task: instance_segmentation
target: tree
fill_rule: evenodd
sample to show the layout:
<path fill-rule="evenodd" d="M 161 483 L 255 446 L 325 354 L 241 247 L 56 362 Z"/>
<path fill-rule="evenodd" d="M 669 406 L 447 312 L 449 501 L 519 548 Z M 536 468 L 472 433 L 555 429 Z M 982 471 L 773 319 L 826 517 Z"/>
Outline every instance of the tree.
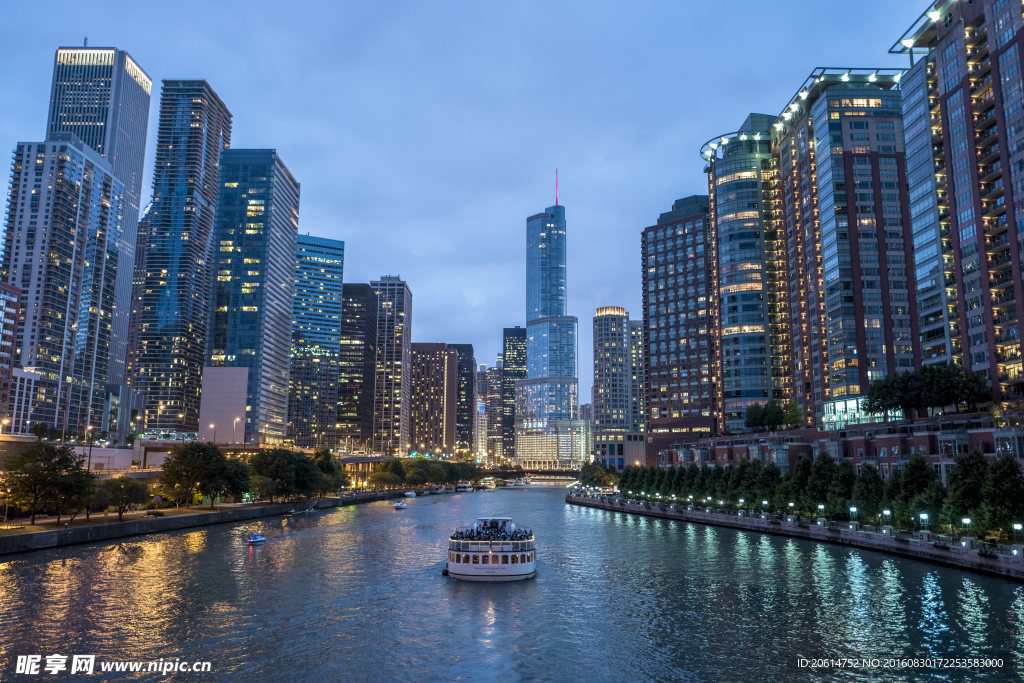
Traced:
<path fill-rule="evenodd" d="M 395 474 L 400 482 L 404 480 L 405 474 L 402 461 L 398 459 L 390 459 L 378 464 L 375 471 L 384 472 L 390 472 Z"/>
<path fill-rule="evenodd" d="M 804 509 L 814 511 L 814 515 L 819 513 L 818 505 L 827 503 L 829 490 L 831 486 L 836 469 L 835 461 L 828 453 L 822 452 L 815 460 L 812 467 L 805 492 L 803 503 Z"/>
<path fill-rule="evenodd" d="M 89 479 L 78 476 L 76 470 L 82 470 L 82 458 L 76 454 L 71 446 L 59 446 L 46 442 L 38 441 L 26 449 L 7 458 L 5 483 L 11 489 L 10 500 L 29 510 L 33 526 L 38 512 L 44 503 L 54 503 L 63 495 L 68 495 L 72 493 L 70 486 L 61 493 L 62 488 L 66 486 L 65 478 L 72 475 L 79 486 L 85 487 Z"/>
<path fill-rule="evenodd" d="M 336 491 L 348 485 L 348 477 L 343 467 L 331 453 L 328 449 L 322 448 L 314 452 L 313 460 L 323 475 L 323 486 L 319 493 L 323 494 L 329 491 Z"/>
<path fill-rule="evenodd" d="M 170 498 L 177 501 L 186 495 L 189 500 L 194 491 L 210 498 L 211 509 L 215 507 L 215 497 L 224 490 L 228 473 L 227 460 L 215 444 L 201 442 L 193 442 L 173 448 L 164 462 L 161 477 L 161 489 Z"/>
<path fill-rule="evenodd" d="M 876 467 L 870 464 L 863 464 L 854 484 L 851 498 L 858 509 L 859 516 L 863 519 L 873 519 L 879 516 L 884 493 L 882 480 Z"/>
<path fill-rule="evenodd" d="M 265 498 L 272 503 L 275 495 L 278 495 L 277 485 L 275 481 L 269 477 L 261 475 L 250 474 L 250 489 L 256 493 L 261 499 Z"/>
<path fill-rule="evenodd" d="M 749 430 L 756 431 L 764 427 L 764 408 L 758 404 L 754 404 L 747 407 L 745 415 L 745 419 L 744 426 Z"/>
<path fill-rule="evenodd" d="M 790 398 L 787 402 L 784 409 L 784 415 L 783 424 L 789 427 L 799 426 L 803 424 L 803 416 L 799 408 L 796 398 Z"/>
<path fill-rule="evenodd" d="M 237 499 L 250 490 L 250 480 L 251 472 L 249 466 L 240 460 L 236 459 L 226 459 L 221 479 L 221 484 L 219 492 L 221 495 Z"/>
<path fill-rule="evenodd" d="M 118 521 L 122 521 L 123 515 L 131 505 L 149 502 L 150 498 L 149 490 L 141 481 L 128 477 L 120 477 L 101 481 L 100 484 L 111 504 L 116 509 L 118 516 Z"/>
<path fill-rule="evenodd" d="M 1012 523 L 1021 521 L 1024 516 L 1024 478 L 1019 465 L 1012 454 L 1003 452 L 990 463 L 982 491 L 982 514 L 984 526 L 991 530 L 1008 531 Z"/>
<path fill-rule="evenodd" d="M 827 496 L 827 504 L 829 513 L 833 515 L 846 515 L 853 495 L 853 489 L 857 477 L 854 467 L 849 460 L 843 459 L 836 465 Z"/>
<path fill-rule="evenodd" d="M 53 498 L 51 502 L 58 513 L 58 525 L 62 512 L 69 515 L 69 523 L 73 521 L 79 512 L 85 510 L 88 519 L 93 491 L 96 484 L 95 476 L 83 467 L 79 466 L 73 468 L 58 479 L 52 491 Z"/>
<path fill-rule="evenodd" d="M 785 423 L 785 410 L 772 398 L 764 407 L 762 414 L 762 423 L 763 427 L 770 431 L 775 431 Z"/>
<path fill-rule="evenodd" d="M 371 474 L 368 481 L 376 488 L 389 488 L 399 485 L 401 482 L 398 477 L 394 472 L 384 471 L 378 471 Z"/>
<path fill-rule="evenodd" d="M 987 478 L 989 462 L 978 448 L 973 448 L 966 453 L 954 456 L 954 464 L 947 474 L 947 490 L 942 512 L 943 521 L 955 527 L 964 516 L 978 519 L 983 498 L 982 492 Z"/>

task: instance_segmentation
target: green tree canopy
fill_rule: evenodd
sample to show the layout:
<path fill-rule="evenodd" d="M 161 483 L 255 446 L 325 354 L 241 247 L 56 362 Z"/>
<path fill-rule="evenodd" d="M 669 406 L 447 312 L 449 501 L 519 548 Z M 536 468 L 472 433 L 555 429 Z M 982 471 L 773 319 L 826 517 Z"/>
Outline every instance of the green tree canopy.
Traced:
<path fill-rule="evenodd" d="M 79 497 L 92 483 L 91 476 L 83 476 L 83 458 L 70 446 L 60 446 L 39 440 L 26 449 L 6 458 L 5 485 L 11 489 L 10 500 L 28 510 L 33 524 L 38 513 L 45 504 L 52 504 L 59 512 L 63 500 Z"/>
<path fill-rule="evenodd" d="M 119 477 L 100 481 L 99 485 L 104 491 L 107 500 L 116 509 L 119 521 L 123 520 L 123 515 L 131 505 L 147 503 L 151 497 L 147 486 L 136 479 L 128 477 Z"/>

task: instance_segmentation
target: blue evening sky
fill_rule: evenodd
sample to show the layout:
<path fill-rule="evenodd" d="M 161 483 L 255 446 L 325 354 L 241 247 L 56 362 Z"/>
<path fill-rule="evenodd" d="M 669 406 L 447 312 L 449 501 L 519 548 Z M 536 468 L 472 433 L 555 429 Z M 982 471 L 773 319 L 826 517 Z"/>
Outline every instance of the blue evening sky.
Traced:
<path fill-rule="evenodd" d="M 60 45 L 114 46 L 128 50 L 156 82 L 151 107 L 144 199 L 149 195 L 161 78 L 207 79 L 233 113 L 233 147 L 274 147 L 302 185 L 300 230 L 346 240 L 345 281 L 363 283 L 386 273 L 407 279 L 414 294 L 413 340 L 474 344 L 478 363 L 493 364 L 504 326 L 524 324 L 525 218 L 554 203 L 554 168 L 559 168 L 561 202 L 567 211 L 569 312 L 580 319 L 579 354 L 581 402 L 589 402 L 592 373 L 592 317 L 596 306 L 622 305 L 641 318 L 640 233 L 678 198 L 707 190 L 698 149 L 710 137 L 735 130 L 751 110 L 777 115 L 815 66 L 904 67 L 907 61 L 886 52 L 927 6 L 926 0 L 641 2 L 577 1 L 262 1 L 88 2 L 8 0 L 0 10 L 0 92 L 6 93 L 0 112 L 0 150 L 41 138 L 45 129 L 54 48 Z"/>

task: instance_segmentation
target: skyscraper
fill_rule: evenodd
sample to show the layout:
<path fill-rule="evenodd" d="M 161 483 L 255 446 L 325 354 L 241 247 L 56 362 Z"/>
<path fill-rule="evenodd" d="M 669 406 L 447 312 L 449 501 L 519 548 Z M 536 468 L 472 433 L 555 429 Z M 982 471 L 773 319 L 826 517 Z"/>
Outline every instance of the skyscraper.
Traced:
<path fill-rule="evenodd" d="M 411 395 L 411 345 L 412 293 L 406 282 L 395 276 L 384 276 L 379 280 L 371 282 L 378 298 L 377 339 L 377 357 L 375 382 L 373 451 L 387 455 L 403 455 L 408 452 L 410 445 L 409 402 Z"/>
<path fill-rule="evenodd" d="M 614 306 L 599 307 L 593 319 L 593 374 L 592 397 L 593 421 L 597 432 L 618 431 L 633 431 L 632 414 L 633 410 L 632 397 L 633 385 L 629 315 L 625 308 Z"/>
<path fill-rule="evenodd" d="M 643 320 L 628 320 L 629 342 L 631 397 L 630 414 L 631 432 L 642 432 L 646 430 L 646 403 L 644 327 Z M 581 413 L 581 420 L 585 418 Z"/>
<path fill-rule="evenodd" d="M 341 377 L 341 345 L 343 321 L 343 294 L 344 241 L 299 234 L 296 239 L 294 254 L 294 282 L 295 294 L 292 311 L 291 354 L 288 400 L 288 434 L 297 446 L 305 448 L 335 448 L 339 441 L 336 433 Z"/>
<path fill-rule="evenodd" d="M 109 162 L 72 133 L 54 133 L 45 143 L 19 143 L 13 155 L 1 280 L 21 289 L 16 350 L 18 365 L 40 374 L 32 421 L 79 433 L 90 425 L 97 427 L 102 416 L 110 365 L 111 322 L 115 306 L 115 290 L 124 201 L 124 185 L 112 174 Z"/>
<path fill-rule="evenodd" d="M 790 341 L 788 294 L 783 233 L 773 215 L 777 172 L 771 137 L 774 116 L 751 113 L 735 133 L 716 136 L 704 147 L 716 153 L 706 158 L 710 197 L 710 225 L 706 228 L 714 250 L 706 254 L 714 265 L 708 307 L 713 333 L 712 366 L 717 408 L 716 420 L 723 432 L 736 433 L 744 432 L 746 408 L 776 399 L 781 401 L 792 397 L 792 354 Z"/>
<path fill-rule="evenodd" d="M 458 354 L 456 349 L 443 343 L 412 343 L 411 348 L 411 398 L 409 402 L 411 449 L 432 454 L 453 454 L 455 449 L 458 395 L 459 391 Z"/>
<path fill-rule="evenodd" d="M 711 434 L 715 428 L 716 396 L 713 370 L 714 356 L 714 333 L 711 311 L 715 258 L 707 195 L 695 195 L 674 201 L 671 211 L 660 214 L 657 224 L 644 229 L 642 236 L 643 342 L 646 346 L 644 369 L 645 380 L 647 445 L 653 455 L 663 448 Z"/>
<path fill-rule="evenodd" d="M 577 318 L 566 314 L 566 227 L 564 206 L 557 204 L 527 218 L 526 257 L 527 378 L 516 384 L 516 460 L 527 468 L 566 468 L 589 458 L 589 430 L 587 424 L 578 419 L 577 354 Z"/>
<path fill-rule="evenodd" d="M 477 400 L 476 363 L 472 344 L 449 344 L 449 348 L 456 351 L 458 359 L 458 387 L 456 407 L 456 424 L 455 451 L 464 455 L 470 455 L 474 449 L 474 425 L 476 416 Z"/>
<path fill-rule="evenodd" d="M 143 266 L 144 272 L 137 308 L 137 343 L 133 384 L 146 395 L 146 428 L 152 432 L 170 431 L 197 432 L 202 374 L 209 314 L 211 241 L 218 194 L 219 153 L 230 146 L 231 114 L 209 84 L 200 80 L 164 80 L 162 90 L 153 189 L 153 204 L 148 215 L 151 228 Z"/>
<path fill-rule="evenodd" d="M 509 460 L 515 458 L 516 399 L 516 387 L 518 382 L 526 379 L 527 348 L 526 339 L 526 329 L 516 326 L 503 329 L 503 347 L 500 376 L 501 384 L 501 431 L 502 455 Z"/>
<path fill-rule="evenodd" d="M 920 363 L 916 309 L 909 284 L 913 262 L 901 113 L 900 70 L 818 68 L 810 74 L 773 128 L 773 148 L 778 161 L 779 206 L 776 229 L 787 236 L 787 267 L 792 295 L 789 314 L 793 340 L 794 390 L 808 423 L 831 429 L 878 419 L 863 410 L 862 404 L 871 381 L 914 369 Z"/>
<path fill-rule="evenodd" d="M 486 372 L 486 388 L 485 411 L 487 426 L 486 451 L 493 461 L 499 461 L 504 457 L 503 440 L 503 354 L 498 354 L 496 366 L 488 368 Z M 513 406 L 514 404 L 514 389 L 513 391 Z"/>
<path fill-rule="evenodd" d="M 123 225 L 117 249 L 115 306 L 112 321 L 109 382 L 115 384 L 124 383 L 132 290 L 131 283 L 135 260 L 136 238 L 152 82 L 150 78 L 126 51 L 113 48 L 60 47 L 55 54 L 46 138 L 61 133 L 72 133 L 109 162 L 111 173 L 124 185 Z"/>
<path fill-rule="evenodd" d="M 347 450 L 371 450 L 373 441 L 374 403 L 377 350 L 377 326 L 379 306 L 377 293 L 369 284 L 345 284 L 344 289 L 341 334 L 341 349 L 339 361 L 337 427 L 339 444 Z"/>
<path fill-rule="evenodd" d="M 918 309 L 919 337 L 923 363 L 956 362 L 984 374 L 1004 400 L 1019 398 L 1024 392 L 1020 323 L 1024 316 L 1024 285 L 1020 247 L 1024 237 L 1024 78 L 1022 69 L 1024 21 L 1019 4 L 1005 0 L 980 0 L 976 2 L 928 2 L 924 12 L 889 51 L 910 56 L 910 66 L 900 82 L 909 197 L 913 199 L 908 216 L 914 256 L 913 288 Z"/>
<path fill-rule="evenodd" d="M 271 149 L 225 149 L 220 156 L 220 187 L 213 241 L 213 265 L 215 278 L 207 346 L 208 365 L 218 367 L 248 367 L 248 382 L 244 426 L 244 442 L 258 444 L 282 443 L 286 435 L 289 394 L 289 365 L 292 342 L 293 296 L 295 290 L 296 240 L 298 225 L 300 187 L 275 151 Z"/>

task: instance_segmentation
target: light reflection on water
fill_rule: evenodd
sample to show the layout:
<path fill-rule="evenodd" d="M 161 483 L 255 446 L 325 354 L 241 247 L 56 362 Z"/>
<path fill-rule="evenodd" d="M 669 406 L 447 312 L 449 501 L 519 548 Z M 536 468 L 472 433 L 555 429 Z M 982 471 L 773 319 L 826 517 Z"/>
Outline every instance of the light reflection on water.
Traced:
<path fill-rule="evenodd" d="M 386 503 L 341 508 L 312 515 L 269 519 L 17 556 L 0 564 L 0 677 L 9 677 L 11 654 L 98 654 L 101 658 L 143 660 L 177 657 L 212 660 L 217 679 L 448 680 L 464 677 L 488 680 L 811 680 L 814 674 L 796 667 L 796 657 L 920 657 L 928 655 L 1002 657 L 1009 668 L 971 673 L 972 680 L 1008 680 L 1024 670 L 1024 589 L 1018 584 L 865 551 L 564 505 L 560 489 L 532 489 L 418 498 L 398 513 Z M 440 576 L 447 532 L 481 514 L 509 514 L 538 534 L 538 576 L 534 581 L 506 584 L 465 584 Z M 935 680 L 938 672 L 903 672 L 897 680 Z M 245 541 L 250 533 L 264 533 L 268 543 L 251 549 Z M 870 672 L 844 672 L 846 678 L 870 680 Z"/>

